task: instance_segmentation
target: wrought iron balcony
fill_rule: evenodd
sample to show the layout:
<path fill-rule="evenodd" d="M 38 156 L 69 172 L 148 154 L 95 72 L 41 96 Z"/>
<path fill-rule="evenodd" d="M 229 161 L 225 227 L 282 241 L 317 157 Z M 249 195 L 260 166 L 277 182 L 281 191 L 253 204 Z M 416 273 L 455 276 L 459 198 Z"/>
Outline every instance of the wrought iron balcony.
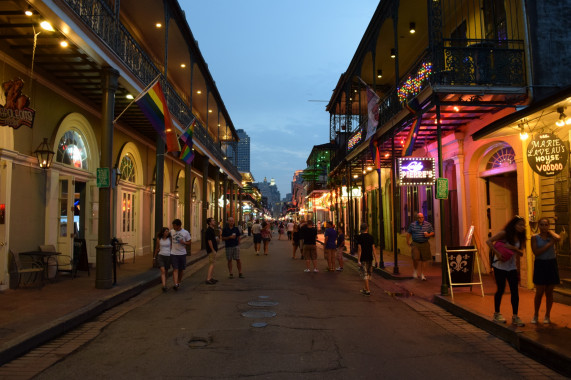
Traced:
<path fill-rule="evenodd" d="M 106 44 L 109 49 L 119 57 L 126 67 L 145 85 L 150 84 L 162 71 L 154 63 L 124 26 L 116 19 L 113 11 L 104 0 L 63 0 L 82 21 L 87 26 Z M 160 81 L 167 100 L 169 111 L 183 126 L 188 126 L 194 117 L 191 109 L 168 82 Z M 203 126 L 199 124 L 195 127 L 194 138 L 219 160 L 227 171 L 236 178 L 241 178 L 239 171 L 228 160 L 224 160 L 224 154 L 218 145 L 211 137 Z"/>
<path fill-rule="evenodd" d="M 316 190 L 326 190 L 328 189 L 327 184 L 326 182 L 318 181 L 315 181 L 307 183 L 306 188 L 306 194 L 312 194 L 310 193 Z"/>

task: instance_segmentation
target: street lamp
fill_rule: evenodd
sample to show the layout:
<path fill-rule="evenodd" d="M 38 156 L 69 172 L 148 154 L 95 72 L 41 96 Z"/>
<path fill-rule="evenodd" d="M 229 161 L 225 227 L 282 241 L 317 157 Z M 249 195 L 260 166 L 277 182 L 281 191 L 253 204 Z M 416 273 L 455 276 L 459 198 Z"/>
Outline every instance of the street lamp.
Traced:
<path fill-rule="evenodd" d="M 33 153 L 36 157 L 40 168 L 46 169 L 50 168 L 53 157 L 55 153 L 51 150 L 48 144 L 48 139 L 44 137 L 43 141 Z"/>

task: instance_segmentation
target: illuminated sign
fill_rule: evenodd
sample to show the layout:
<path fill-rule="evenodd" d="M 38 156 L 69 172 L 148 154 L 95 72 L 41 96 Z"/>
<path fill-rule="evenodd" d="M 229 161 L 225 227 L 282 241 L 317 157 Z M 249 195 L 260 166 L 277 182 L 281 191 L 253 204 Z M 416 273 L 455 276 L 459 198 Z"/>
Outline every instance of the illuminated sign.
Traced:
<path fill-rule="evenodd" d="M 565 142 L 563 141 L 555 135 L 550 133 L 540 133 L 533 138 L 527 147 L 527 160 L 532 170 L 541 176 L 547 177 L 551 177 L 561 173 L 566 165 L 569 153 Z"/>
<path fill-rule="evenodd" d="M 361 197 L 361 188 L 359 187 L 353 187 L 351 196 L 354 198 L 357 197 Z M 348 196 L 347 188 L 348 187 L 344 186 L 342 188 L 342 197 L 343 197 L 347 198 Z"/>
<path fill-rule="evenodd" d="M 348 142 L 348 151 L 352 150 L 361 140 L 362 135 L 361 131 L 359 131 L 351 137 Z"/>
<path fill-rule="evenodd" d="M 434 158 L 414 157 L 403 157 L 398 159 L 398 177 L 397 184 L 400 186 L 432 186 L 435 182 L 435 162 Z"/>

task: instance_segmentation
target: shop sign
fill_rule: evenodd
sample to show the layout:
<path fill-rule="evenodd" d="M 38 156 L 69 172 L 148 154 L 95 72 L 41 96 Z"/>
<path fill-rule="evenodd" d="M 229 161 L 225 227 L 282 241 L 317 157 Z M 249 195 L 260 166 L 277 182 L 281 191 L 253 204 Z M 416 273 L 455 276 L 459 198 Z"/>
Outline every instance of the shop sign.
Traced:
<path fill-rule="evenodd" d="M 527 146 L 527 160 L 532 170 L 541 176 L 548 177 L 554 176 L 562 172 L 567 162 L 569 153 L 566 144 L 554 134 L 548 133 L 541 133 L 534 136 L 534 137 Z"/>
<path fill-rule="evenodd" d="M 21 93 L 24 86 L 24 80 L 17 78 L 2 83 L 2 89 L 5 99 L 4 105 L 0 105 L 0 126 L 8 126 L 17 129 L 23 125 L 32 128 L 35 116 L 35 110 L 29 108 L 30 100 L 28 96 Z"/>
<path fill-rule="evenodd" d="M 432 186 L 435 182 L 435 162 L 434 158 L 416 157 L 403 157 L 398 159 L 398 169 L 397 167 L 398 177 L 397 184 L 400 186 Z"/>
<path fill-rule="evenodd" d="M 106 188 L 110 187 L 110 172 L 109 168 L 97 168 L 96 179 L 98 189 L 99 188 Z"/>
<path fill-rule="evenodd" d="M 436 181 L 436 199 L 448 199 L 449 188 L 448 185 L 448 179 L 446 178 L 437 178 Z"/>

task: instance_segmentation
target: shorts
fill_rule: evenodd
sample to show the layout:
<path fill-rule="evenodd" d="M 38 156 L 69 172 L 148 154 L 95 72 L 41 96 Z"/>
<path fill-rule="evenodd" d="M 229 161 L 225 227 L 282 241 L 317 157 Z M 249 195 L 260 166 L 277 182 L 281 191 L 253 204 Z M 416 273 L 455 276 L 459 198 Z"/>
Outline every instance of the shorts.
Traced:
<path fill-rule="evenodd" d="M 171 255 L 170 257 L 171 259 L 171 263 L 174 270 L 184 270 L 186 267 L 186 255 Z"/>
<path fill-rule="evenodd" d="M 261 239 L 265 242 L 268 242 L 272 239 L 268 237 L 267 238 L 263 238 Z"/>
<path fill-rule="evenodd" d="M 163 266 L 166 270 L 170 269 L 171 263 L 171 256 L 169 256 L 158 254 L 156 259 L 157 261 L 157 265 L 159 268 L 163 268 Z"/>
<path fill-rule="evenodd" d="M 261 234 L 253 234 L 253 240 L 255 244 L 257 244 L 261 243 L 262 239 Z"/>
<path fill-rule="evenodd" d="M 370 279 L 372 274 L 372 261 L 362 261 L 361 264 L 360 272 L 363 279 L 366 280 Z"/>
<path fill-rule="evenodd" d="M 534 260 L 533 283 L 536 285 L 560 285 L 560 280 L 558 270 L 557 259 L 553 259 L 549 260 Z"/>
<path fill-rule="evenodd" d="M 225 247 L 226 257 L 228 261 L 233 260 L 240 260 L 240 248 L 238 247 Z"/>
<path fill-rule="evenodd" d="M 304 244 L 303 249 L 303 258 L 306 260 L 316 260 L 317 258 L 317 254 L 316 245 L 310 245 Z"/>
<path fill-rule="evenodd" d="M 414 260 L 426 261 L 430 261 L 432 259 L 432 255 L 430 249 L 430 245 L 428 241 L 422 243 L 416 242 L 413 241 L 411 247 L 411 254 Z"/>
<path fill-rule="evenodd" d="M 214 251 L 211 251 L 213 252 L 208 253 L 208 260 L 210 264 L 214 264 L 216 260 L 216 253 L 218 252 Z"/>

